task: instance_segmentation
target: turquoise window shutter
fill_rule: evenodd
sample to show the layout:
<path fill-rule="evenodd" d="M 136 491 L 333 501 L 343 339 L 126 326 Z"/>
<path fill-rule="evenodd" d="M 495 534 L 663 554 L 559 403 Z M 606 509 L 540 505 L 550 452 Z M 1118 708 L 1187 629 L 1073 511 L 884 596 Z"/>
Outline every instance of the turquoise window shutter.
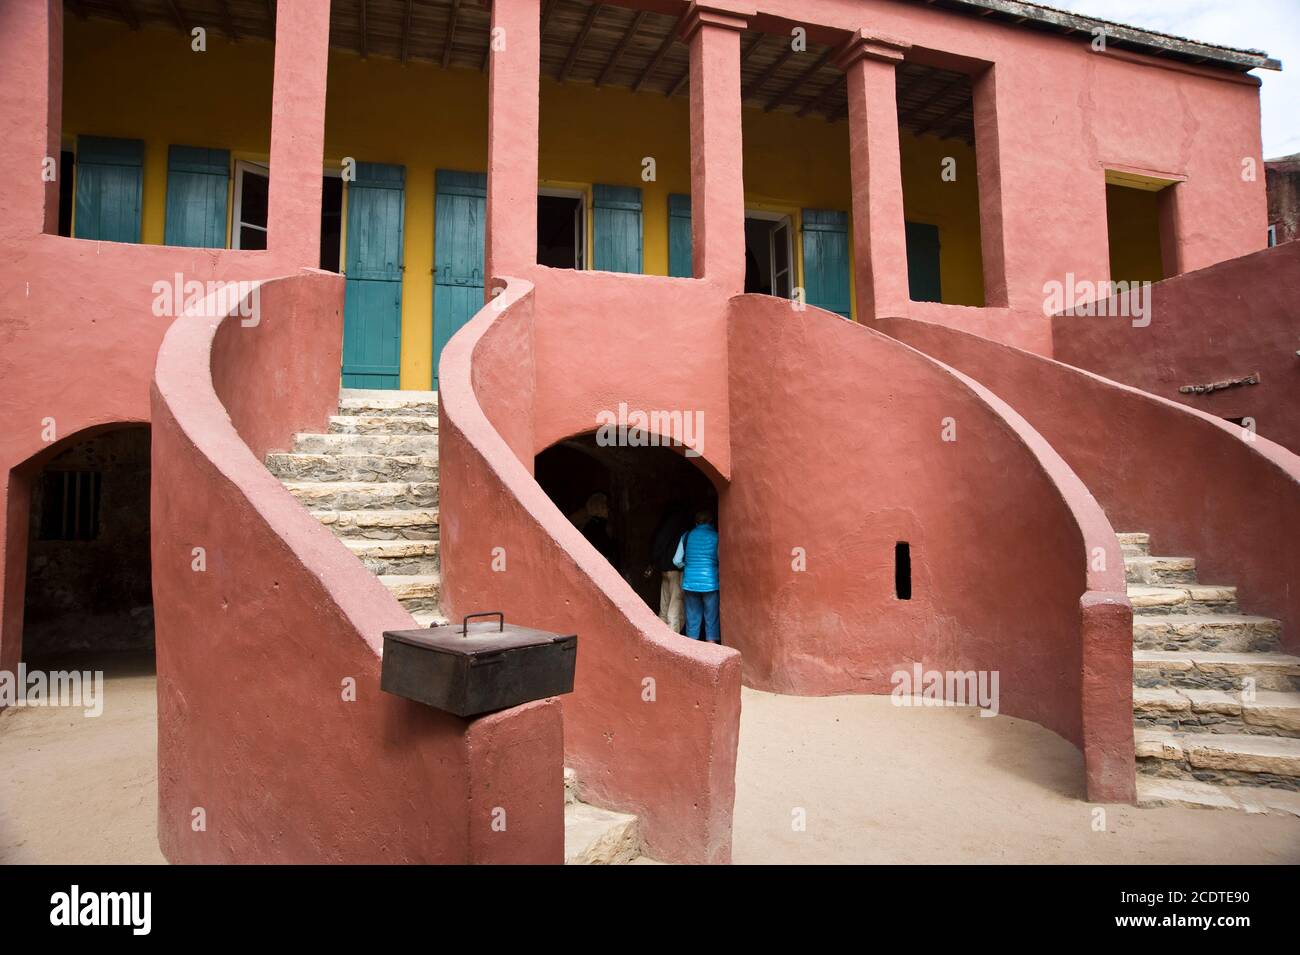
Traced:
<path fill-rule="evenodd" d="M 686 195 L 673 194 L 668 197 L 669 211 L 668 230 L 669 252 L 669 275 L 673 277 L 693 277 L 691 216 L 691 206 L 690 197 Z"/>
<path fill-rule="evenodd" d="M 484 265 L 486 174 L 437 169 L 435 176 L 435 280 L 433 310 L 433 388 L 438 389 L 438 370 L 441 353 L 447 342 L 484 304 Z"/>
<path fill-rule="evenodd" d="M 849 270 L 850 266 L 847 213 L 830 210 L 804 209 L 802 213 L 802 221 L 805 299 L 808 304 L 834 312 L 846 318 L 851 318 Z"/>
<path fill-rule="evenodd" d="M 225 150 L 172 145 L 169 149 L 164 241 L 166 245 L 209 248 L 223 248 L 226 244 L 227 200 L 230 169 L 230 153 Z"/>
<path fill-rule="evenodd" d="M 403 258 L 404 166 L 357 163 L 356 176 L 348 188 L 343 366 L 344 387 L 391 389 L 399 388 Z"/>
<path fill-rule="evenodd" d="M 593 193 L 594 268 L 599 270 L 640 274 L 643 270 L 642 242 L 642 197 L 640 188 L 594 185 Z"/>
<path fill-rule="evenodd" d="M 77 140 L 74 233 L 76 238 L 139 243 L 141 231 L 142 180 L 144 141 L 82 136 Z"/>
<path fill-rule="evenodd" d="M 909 297 L 914 301 L 942 301 L 940 274 L 940 243 L 938 226 L 924 223 L 905 222 L 908 271 Z"/>

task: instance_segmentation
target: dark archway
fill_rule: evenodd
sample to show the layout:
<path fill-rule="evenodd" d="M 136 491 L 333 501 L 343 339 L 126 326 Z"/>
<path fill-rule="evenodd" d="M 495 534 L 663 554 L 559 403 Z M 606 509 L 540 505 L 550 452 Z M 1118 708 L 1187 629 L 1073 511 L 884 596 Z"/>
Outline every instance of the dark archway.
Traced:
<path fill-rule="evenodd" d="M 645 574 L 650 565 L 654 538 L 661 520 L 676 504 L 691 509 L 707 507 L 717 512 L 717 493 L 708 477 L 691 460 L 678 451 L 664 446 L 599 445 L 593 433 L 557 443 L 535 457 L 535 478 L 553 502 L 568 517 L 580 516 L 592 493 L 605 493 L 609 507 L 609 533 L 613 545 L 606 558 L 654 612 L 659 612 L 660 581 L 658 573 Z"/>

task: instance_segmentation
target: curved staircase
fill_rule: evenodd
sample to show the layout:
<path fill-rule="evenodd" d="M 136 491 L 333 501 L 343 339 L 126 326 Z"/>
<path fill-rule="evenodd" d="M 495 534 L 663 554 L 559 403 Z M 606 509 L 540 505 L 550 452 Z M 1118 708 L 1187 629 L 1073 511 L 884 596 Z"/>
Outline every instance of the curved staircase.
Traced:
<path fill-rule="evenodd" d="M 1133 607 L 1135 735 L 1139 805 L 1174 805 L 1300 814 L 1300 658 L 1279 652 L 1281 625 L 1278 620 L 1241 613 L 1235 586 L 1199 584 L 1194 558 L 1151 555 L 1147 533 L 1118 534 L 1125 557 L 1129 599 Z"/>

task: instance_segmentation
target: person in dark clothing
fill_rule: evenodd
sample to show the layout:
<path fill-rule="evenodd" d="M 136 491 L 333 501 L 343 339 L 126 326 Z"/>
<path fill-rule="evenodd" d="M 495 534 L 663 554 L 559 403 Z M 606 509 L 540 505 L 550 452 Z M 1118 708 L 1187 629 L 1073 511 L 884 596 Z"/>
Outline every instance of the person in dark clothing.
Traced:
<path fill-rule="evenodd" d="M 684 617 L 684 603 L 682 587 L 682 571 L 672 563 L 682 536 L 693 527 L 692 511 L 683 503 L 678 502 L 668 509 L 661 520 L 653 540 L 651 556 L 652 562 L 645 570 L 645 577 L 649 577 L 658 572 L 661 576 L 659 616 L 675 633 L 681 633 Z"/>
<path fill-rule="evenodd" d="M 594 548 L 613 566 L 618 570 L 620 557 L 618 545 L 611 532 L 609 522 L 608 499 L 604 493 L 598 492 L 591 495 L 583 508 L 571 515 L 570 519 Z"/>

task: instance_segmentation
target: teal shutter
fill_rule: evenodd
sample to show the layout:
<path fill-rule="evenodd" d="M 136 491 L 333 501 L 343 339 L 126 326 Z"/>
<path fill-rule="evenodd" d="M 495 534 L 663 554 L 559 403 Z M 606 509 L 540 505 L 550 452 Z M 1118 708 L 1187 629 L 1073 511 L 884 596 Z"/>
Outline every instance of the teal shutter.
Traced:
<path fill-rule="evenodd" d="M 225 150 L 172 145 L 169 150 L 164 244 L 171 246 L 222 248 L 226 245 L 227 201 L 231 154 Z"/>
<path fill-rule="evenodd" d="M 404 167 L 358 162 L 355 179 L 349 184 L 346 247 L 346 283 L 343 355 L 343 387 L 394 389 L 399 388 L 403 255 Z"/>
<path fill-rule="evenodd" d="M 435 177 L 436 190 L 435 211 L 435 280 L 433 310 L 433 389 L 438 389 L 438 370 L 441 352 L 448 341 L 484 304 L 484 263 L 486 174 L 437 170 Z"/>
<path fill-rule="evenodd" d="M 690 196 L 674 194 L 668 196 L 669 210 L 668 230 L 669 252 L 669 276 L 693 278 L 691 215 Z"/>
<path fill-rule="evenodd" d="M 804 289 L 807 304 L 834 312 L 846 318 L 851 318 L 849 269 L 848 218 L 846 213 L 837 211 L 804 209 L 802 215 Z"/>
<path fill-rule="evenodd" d="M 940 260 L 940 247 L 938 226 L 924 223 L 905 222 L 908 271 L 909 297 L 914 301 L 941 301 Z"/>
<path fill-rule="evenodd" d="M 643 269 L 642 246 L 642 215 L 641 192 L 640 188 L 594 185 L 593 191 L 594 268 L 598 270 L 631 273 L 641 273 Z"/>
<path fill-rule="evenodd" d="M 82 136 L 77 140 L 74 237 L 78 238 L 135 243 L 140 242 L 141 226 L 142 178 L 144 141 Z"/>

